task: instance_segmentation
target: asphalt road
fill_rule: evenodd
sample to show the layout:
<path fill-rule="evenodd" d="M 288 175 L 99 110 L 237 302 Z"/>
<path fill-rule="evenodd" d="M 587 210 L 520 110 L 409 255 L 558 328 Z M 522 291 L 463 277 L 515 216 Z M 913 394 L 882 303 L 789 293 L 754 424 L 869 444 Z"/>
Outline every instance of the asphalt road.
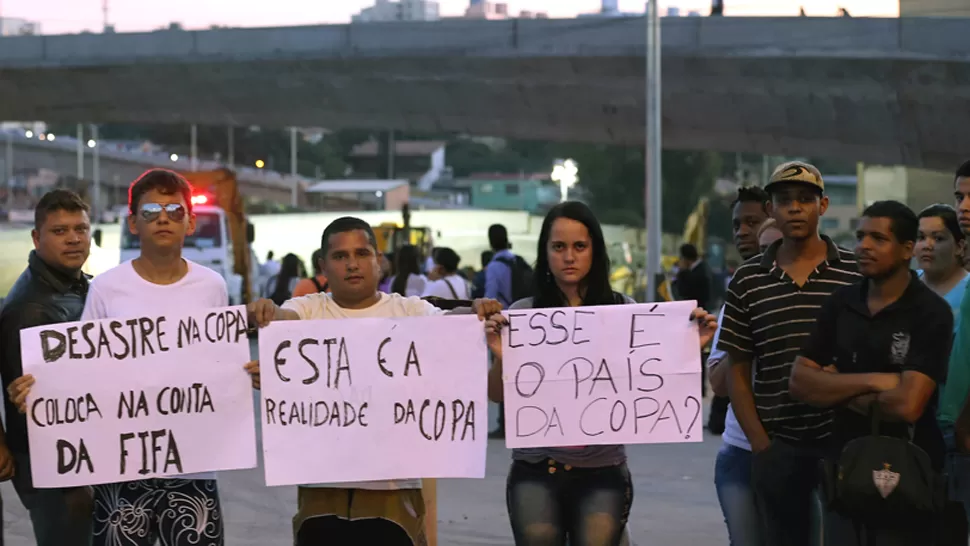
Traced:
<path fill-rule="evenodd" d="M 630 446 L 628 450 L 629 465 L 634 481 L 634 503 L 629 526 L 634 544 L 674 546 L 716 546 L 729 544 L 713 485 L 714 458 L 720 446 L 720 438 L 708 435 L 703 443 Z M 505 479 L 511 455 L 501 440 L 489 440 L 486 478 L 482 480 L 438 480 L 439 546 L 513 545 L 505 505 Z M 292 519 L 296 505 L 296 487 L 265 487 L 261 456 L 260 467 L 249 470 L 219 473 L 219 486 L 226 524 L 227 546 L 292 546 Z M 3 502 L 5 546 L 29 546 L 35 544 L 30 523 L 25 510 L 9 482 L 0 485 Z M 498 413 L 494 403 L 489 411 L 493 423 Z M 259 411 L 258 394 L 254 394 L 254 407 Z M 257 425 L 257 439 L 261 442 L 261 428 Z"/>
<path fill-rule="evenodd" d="M 660 544 L 668 546 L 713 546 L 727 544 L 727 538 L 713 486 L 713 460 L 721 442 L 718 437 L 708 436 L 703 443 L 638 446 L 629 447 L 629 465 L 635 481 L 635 498 L 630 524 L 633 540 L 637 545 Z M 487 474 L 485 480 L 439 480 L 439 545 L 446 546 L 510 545 L 512 541 L 505 508 L 505 479 L 510 454 L 501 440 L 491 440 L 488 447 Z M 227 546 L 288 546 L 292 544 L 291 518 L 295 510 L 296 492 L 294 487 L 265 487 L 261 468 L 219 473 L 219 484 L 226 520 Z M 25 511 L 8 482 L 0 485 L 4 504 L 4 530 L 7 546 L 26 546 L 34 544 L 31 527 Z"/>

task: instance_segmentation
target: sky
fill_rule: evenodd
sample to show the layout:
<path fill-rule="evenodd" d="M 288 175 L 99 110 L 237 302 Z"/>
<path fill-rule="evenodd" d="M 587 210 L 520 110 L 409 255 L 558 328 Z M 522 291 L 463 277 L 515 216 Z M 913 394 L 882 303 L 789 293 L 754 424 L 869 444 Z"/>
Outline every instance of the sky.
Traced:
<path fill-rule="evenodd" d="M 119 32 L 151 31 L 177 21 L 186 29 L 207 28 L 212 25 L 251 27 L 307 25 L 350 22 L 351 15 L 372 4 L 373 0 L 106 0 L 109 5 L 109 20 Z M 0 0 L 0 17 L 16 17 L 40 22 L 44 34 L 74 33 L 86 30 L 100 31 L 103 19 L 102 10 L 103 0 Z M 725 0 L 725 14 L 740 16 L 796 16 L 801 5 L 809 16 L 834 16 L 840 7 L 846 7 L 853 16 L 898 16 L 898 0 Z M 571 17 L 578 13 L 598 11 L 599 0 L 507 0 L 513 13 L 523 10 L 545 11 L 553 17 Z M 658 0 L 663 14 L 668 6 L 679 6 L 683 12 L 696 8 L 706 15 L 710 8 L 710 0 Z M 442 16 L 462 15 L 469 0 L 440 0 Z M 642 11 L 645 2 L 638 0 L 620 0 L 620 9 L 626 11 Z"/>

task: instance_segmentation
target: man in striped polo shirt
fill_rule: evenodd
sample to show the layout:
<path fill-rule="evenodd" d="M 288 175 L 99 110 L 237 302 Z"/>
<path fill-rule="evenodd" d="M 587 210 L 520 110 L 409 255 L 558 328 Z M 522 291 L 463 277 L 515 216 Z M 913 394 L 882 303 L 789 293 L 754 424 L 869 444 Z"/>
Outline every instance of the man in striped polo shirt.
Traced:
<path fill-rule="evenodd" d="M 729 286 L 718 346 L 728 352 L 731 364 L 729 391 L 732 408 L 752 448 L 752 485 L 761 515 L 767 546 L 808 546 L 811 534 L 812 496 L 818 481 L 818 464 L 831 431 L 832 413 L 795 402 L 787 392 L 792 363 L 811 334 L 822 303 L 836 289 L 860 279 L 852 252 L 838 247 L 818 232 L 819 220 L 829 206 L 821 174 L 814 166 L 800 162 L 790 162 L 777 167 L 765 189 L 770 196 L 769 213 L 783 233 L 783 238 L 773 244 L 761 255 L 749 260 L 738 269 Z M 752 362 L 756 362 L 752 384 Z"/>

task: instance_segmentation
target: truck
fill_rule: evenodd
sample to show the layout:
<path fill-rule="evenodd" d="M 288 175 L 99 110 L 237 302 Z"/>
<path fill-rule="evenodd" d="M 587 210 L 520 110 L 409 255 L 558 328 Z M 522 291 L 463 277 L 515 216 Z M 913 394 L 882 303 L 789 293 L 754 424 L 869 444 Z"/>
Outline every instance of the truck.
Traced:
<path fill-rule="evenodd" d="M 259 278 L 259 263 L 252 249 L 255 233 L 253 226 L 246 220 L 244 209 L 235 174 L 229 168 L 212 171 L 181 172 L 194 188 L 191 203 L 196 220 L 196 228 L 193 234 L 186 237 L 182 254 L 185 258 L 220 273 L 226 281 L 231 305 L 246 304 L 255 299 Z M 138 257 L 140 253 L 140 240 L 128 230 L 128 211 L 124 210 L 120 219 L 120 262 L 124 262 Z M 95 242 L 100 246 L 100 230 L 94 233 Z"/>

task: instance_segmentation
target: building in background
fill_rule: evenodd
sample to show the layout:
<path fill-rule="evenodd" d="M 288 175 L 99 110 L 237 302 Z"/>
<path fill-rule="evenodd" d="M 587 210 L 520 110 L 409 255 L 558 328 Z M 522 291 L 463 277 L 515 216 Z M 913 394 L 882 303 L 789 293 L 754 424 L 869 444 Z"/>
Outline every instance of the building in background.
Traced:
<path fill-rule="evenodd" d="M 375 5 L 363 9 L 359 14 L 352 16 L 352 21 L 360 23 L 373 22 L 419 21 L 435 21 L 440 19 L 440 7 L 438 2 L 434 0 L 376 0 Z"/>
<path fill-rule="evenodd" d="M 8 18 L 0 17 L 0 36 L 41 35 L 41 27 L 40 23 L 18 18 Z"/>
<path fill-rule="evenodd" d="M 472 2 L 466 10 L 465 14 L 465 18 L 475 19 L 498 20 L 509 18 L 508 4 L 504 2 L 492 2 L 485 0 L 477 0 Z"/>
<path fill-rule="evenodd" d="M 966 0 L 899 0 L 899 9 L 900 17 L 970 17 L 970 3 Z"/>

